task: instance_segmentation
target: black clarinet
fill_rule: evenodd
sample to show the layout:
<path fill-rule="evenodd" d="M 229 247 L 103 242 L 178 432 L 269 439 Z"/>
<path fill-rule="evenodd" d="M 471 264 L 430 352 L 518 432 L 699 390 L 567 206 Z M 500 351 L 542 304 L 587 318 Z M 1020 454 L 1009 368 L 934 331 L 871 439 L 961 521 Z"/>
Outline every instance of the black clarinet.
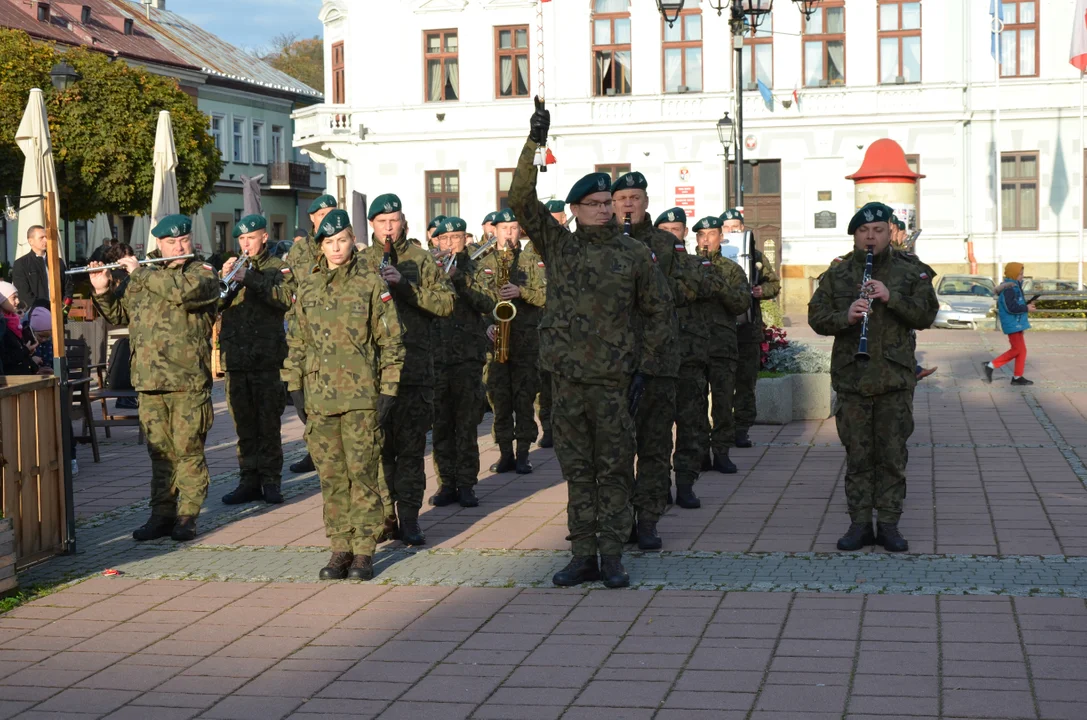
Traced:
<path fill-rule="evenodd" d="M 384 241 L 383 257 L 379 269 L 383 269 L 389 267 L 391 264 L 391 249 L 392 241 L 391 236 L 387 236 Z"/>
<path fill-rule="evenodd" d="M 869 309 L 864 311 L 861 327 L 861 334 L 858 347 L 855 358 L 859 360 L 867 360 L 871 357 L 868 352 L 868 328 L 870 312 L 870 300 L 869 302 Z M 860 299 L 868 300 L 869 298 L 867 287 L 872 278 L 873 264 L 873 253 L 870 248 L 866 254 L 865 267 L 861 284 Z"/>
<path fill-rule="evenodd" d="M 625 216 L 623 228 L 623 233 L 628 236 L 631 236 L 632 232 L 632 223 L 631 214 L 627 213 Z"/>

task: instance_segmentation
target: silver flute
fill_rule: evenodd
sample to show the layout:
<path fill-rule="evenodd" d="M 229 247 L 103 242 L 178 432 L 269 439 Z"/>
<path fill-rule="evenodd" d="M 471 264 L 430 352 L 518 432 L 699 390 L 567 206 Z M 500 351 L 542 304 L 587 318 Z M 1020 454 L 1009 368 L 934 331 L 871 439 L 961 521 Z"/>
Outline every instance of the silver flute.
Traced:
<path fill-rule="evenodd" d="M 117 269 L 124 267 L 120 262 L 111 264 L 94 267 L 87 266 L 66 271 L 64 275 L 70 275 L 110 270 Z M 196 256 L 193 253 L 184 255 L 160 258 L 154 258 L 138 261 L 139 265 L 170 262 L 183 259 L 190 259 Z"/>

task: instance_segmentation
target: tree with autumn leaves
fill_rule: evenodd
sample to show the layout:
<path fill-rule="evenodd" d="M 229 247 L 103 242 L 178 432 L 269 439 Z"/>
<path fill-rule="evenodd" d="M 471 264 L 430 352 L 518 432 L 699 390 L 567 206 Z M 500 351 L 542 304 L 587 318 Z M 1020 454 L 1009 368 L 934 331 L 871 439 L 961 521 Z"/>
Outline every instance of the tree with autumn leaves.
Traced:
<path fill-rule="evenodd" d="M 0 28 L 0 194 L 19 195 L 24 157 L 14 140 L 31 88 L 40 87 L 45 94 L 60 196 L 71 219 L 89 219 L 100 213 L 135 215 L 150 213 L 153 183 L 153 151 L 158 113 L 162 110 L 170 111 L 178 157 L 177 179 L 181 212 L 192 213 L 210 201 L 224 164 L 208 130 L 208 119 L 173 78 L 159 76 L 86 48 L 61 48 L 34 40 L 21 31 Z M 62 59 L 75 68 L 83 78 L 64 92 L 54 90 L 48 73 Z"/>

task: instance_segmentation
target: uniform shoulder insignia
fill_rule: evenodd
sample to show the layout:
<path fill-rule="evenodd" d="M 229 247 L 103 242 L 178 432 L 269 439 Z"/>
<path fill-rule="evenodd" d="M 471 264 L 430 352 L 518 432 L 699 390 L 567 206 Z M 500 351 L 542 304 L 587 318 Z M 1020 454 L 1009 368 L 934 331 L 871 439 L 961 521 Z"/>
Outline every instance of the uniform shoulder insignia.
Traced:
<path fill-rule="evenodd" d="M 483 272 L 488 275 L 492 275 L 494 271 L 490 268 L 489 267 L 485 267 L 484 269 L 483 267 Z"/>
<path fill-rule="evenodd" d="M 380 300 L 384 303 L 388 303 L 392 297 L 390 291 L 387 286 L 380 295 Z"/>
<path fill-rule="evenodd" d="M 843 262 L 844 258 L 841 257 L 837 257 L 832 260 L 831 265 L 837 265 Z"/>
<path fill-rule="evenodd" d="M 213 266 L 208 263 L 204 262 L 206 263 L 202 263 L 202 267 L 214 273 L 215 271 Z"/>
<path fill-rule="evenodd" d="M 658 259 L 655 253 L 651 251 L 651 259 L 653 263 L 658 263 Z"/>
<path fill-rule="evenodd" d="M 920 274 L 920 278 L 923 279 L 929 279 L 930 277 L 929 273 L 922 271 Z"/>
<path fill-rule="evenodd" d="M 284 266 L 280 268 L 280 272 L 285 275 L 291 273 L 292 271 L 290 267 L 286 265 L 284 265 Z"/>
<path fill-rule="evenodd" d="M 538 267 L 543 268 L 545 267 L 545 263 L 542 260 L 537 262 Z"/>

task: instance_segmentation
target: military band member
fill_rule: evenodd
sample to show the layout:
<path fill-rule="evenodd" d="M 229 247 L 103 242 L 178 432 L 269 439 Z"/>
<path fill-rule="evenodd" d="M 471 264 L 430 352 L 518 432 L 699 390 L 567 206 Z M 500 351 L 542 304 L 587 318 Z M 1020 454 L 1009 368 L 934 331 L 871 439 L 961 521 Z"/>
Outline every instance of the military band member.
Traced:
<path fill-rule="evenodd" d="M 109 322 L 130 327 L 132 384 L 139 393 L 140 422 L 151 460 L 151 518 L 132 535 L 139 542 L 169 535 L 178 542 L 192 540 L 196 535 L 196 520 L 208 491 L 209 475 L 203 447 L 214 417 L 211 399 L 211 335 L 220 294 L 218 278 L 210 265 L 191 259 L 162 264 L 139 265 L 134 256 L 119 259 L 130 277 L 121 297 L 111 286 L 109 270 L 90 273 L 95 305 Z M 150 231 L 158 240 L 158 249 L 148 255 L 152 257 L 173 257 L 192 253 L 191 220 L 184 215 L 169 215 Z"/>
<path fill-rule="evenodd" d="M 534 406 L 538 385 L 539 334 L 538 325 L 546 299 L 546 278 L 543 261 L 531 246 L 521 248 L 521 228 L 512 210 L 508 208 L 497 213 L 495 223 L 498 249 L 480 261 L 476 274 L 477 283 L 496 305 L 504 301 L 512 304 L 516 314 L 509 323 L 507 339 L 508 360 L 501 363 L 497 356 L 497 347 L 493 348 L 487 368 L 487 396 L 493 412 L 492 435 L 500 450 L 500 459 L 490 467 L 492 472 L 503 473 L 515 470 L 519 474 L 532 473 L 532 466 L 528 458 L 530 445 L 537 440 L 538 428 L 536 424 Z M 494 340 L 497 336 L 498 326 L 492 316 L 487 335 Z M 516 439 L 516 456 L 513 448 Z"/>
<path fill-rule="evenodd" d="M 314 267 L 296 282 L 296 319 L 291 326 L 290 354 L 284 365 L 284 376 L 292 387 L 304 382 L 308 416 L 306 439 L 312 450 L 321 483 L 324 523 L 332 554 L 328 563 L 319 573 L 320 580 L 351 578 L 368 581 L 373 575 L 372 559 L 383 522 L 383 492 L 380 472 L 381 430 L 396 403 L 404 352 L 398 315 L 388 288 L 376 273 L 357 267 L 360 261 L 347 212 L 338 209 L 328 213 L 315 233 L 321 255 Z"/>
<path fill-rule="evenodd" d="M 723 240 L 722 221 L 716 216 L 706 216 L 694 225 L 700 254 L 710 260 L 714 270 L 724 275 L 728 287 L 732 292 L 720 298 L 712 305 L 710 315 L 710 356 L 708 374 L 711 396 L 712 427 L 710 437 L 710 445 L 713 454 L 712 469 L 725 474 L 737 473 L 737 467 L 729 457 L 729 449 L 734 443 L 735 433 L 732 412 L 732 403 L 736 378 L 738 352 L 736 329 L 736 316 L 746 311 L 751 304 L 751 292 L 745 271 L 735 262 L 721 254 L 720 248 Z"/>
<path fill-rule="evenodd" d="M 222 321 L 219 339 L 226 378 L 226 395 L 238 438 L 237 450 L 240 468 L 240 479 L 237 488 L 223 497 L 225 504 L 238 504 L 261 499 L 270 504 L 283 503 L 280 487 L 283 459 L 281 436 L 281 417 L 287 400 L 279 372 L 287 353 L 283 316 L 291 308 L 294 285 L 293 275 L 285 262 L 268 253 L 266 221 L 262 215 L 245 216 L 235 225 L 234 236 L 250 264 L 239 269 L 232 279 L 239 286 L 219 302 Z M 228 277 L 240 259 L 232 258 L 224 264 L 220 275 Z"/>
<path fill-rule="evenodd" d="M 316 263 L 320 255 L 315 238 L 315 234 L 324 218 L 338 205 L 336 199 L 332 195 L 324 194 L 312 201 L 308 209 L 308 214 L 312 227 L 305 239 L 296 239 L 285 259 L 287 266 L 298 269 L 301 274 L 307 274 Z M 305 426 L 307 420 L 305 406 L 304 391 L 300 388 L 290 394 L 292 403 L 299 418 Z M 311 455 L 308 453 L 303 459 L 290 465 L 291 472 L 296 473 L 312 472 L 315 468 Z M 288 323 L 291 317 L 289 312 Z"/>
<path fill-rule="evenodd" d="M 758 281 L 751 289 L 752 295 L 751 322 L 747 322 L 745 317 L 740 320 L 737 329 L 738 352 L 735 390 L 733 400 L 733 414 L 735 425 L 735 447 L 746 448 L 753 446 L 749 436 L 750 427 L 755 423 L 757 414 L 755 389 L 761 365 L 761 345 L 763 341 L 765 327 L 762 316 L 761 301 L 775 299 L 780 292 L 780 281 L 770 260 L 760 250 L 754 249 L 754 261 L 759 274 Z M 741 232 L 745 230 L 742 214 L 734 208 L 726 211 L 721 217 L 724 233 Z"/>
<path fill-rule="evenodd" d="M 573 559 L 553 577 L 554 584 L 565 587 L 602 578 L 606 587 L 624 587 L 630 582 L 621 562 L 622 547 L 632 525 L 630 498 L 635 448 L 634 415 L 647 378 L 660 373 L 659 356 L 670 337 L 669 317 L 672 310 L 668 290 L 653 263 L 650 251 L 637 241 L 623 235 L 613 216 L 609 174 L 593 173 L 576 182 L 566 199 L 578 222 L 576 233 L 559 224 L 537 197 L 534 158 L 537 148 L 546 142 L 550 114 L 538 105 L 531 121 L 531 132 L 521 153 L 510 188 L 509 202 L 548 267 L 547 301 L 540 329 L 542 367 L 552 373 L 554 400 L 552 415 L 556 454 L 569 490 L 568 523 Z M 641 313 L 643 326 L 641 351 L 638 355 L 632 325 L 634 313 Z"/>
<path fill-rule="evenodd" d="M 539 392 L 537 398 L 537 411 L 540 423 L 541 437 L 537 444 L 541 448 L 553 448 L 553 439 L 551 417 L 553 403 L 551 374 L 541 367 L 539 374 Z M 566 204 L 563 200 L 554 199 L 545 204 L 552 217 L 561 225 L 568 226 L 569 220 L 566 211 Z"/>
<path fill-rule="evenodd" d="M 405 354 L 398 392 L 399 398 L 386 426 L 382 456 L 383 470 L 398 519 L 400 540 L 409 545 L 423 545 L 426 539 L 417 521 L 426 485 L 424 458 L 427 432 L 431 429 L 434 413 L 434 373 L 431 323 L 435 317 L 447 317 L 452 313 L 455 293 L 452 286 L 431 255 L 407 239 L 401 200 L 394 194 L 384 194 L 373 200 L 368 215 L 372 236 L 371 244 L 358 260 L 363 266 L 378 274 L 387 284 L 399 315 Z M 388 266 L 383 267 L 384 243 L 387 238 L 392 241 Z"/>
<path fill-rule="evenodd" d="M 442 215 L 436 215 L 428 224 L 426 234 L 429 247 L 433 248 L 436 243 L 435 240 L 437 233 L 437 229 L 440 223 L 446 219 L 446 216 Z M 419 242 L 411 238 L 410 242 L 422 246 Z"/>
<path fill-rule="evenodd" d="M 831 370 L 832 387 L 837 393 L 835 416 L 839 437 L 847 452 L 845 491 L 851 522 L 848 532 L 836 543 L 839 550 L 852 551 L 876 543 L 893 552 L 907 551 L 909 545 L 898 528 L 906 490 L 907 441 L 914 429 L 912 407 L 916 376 L 911 331 L 929 328 L 939 310 L 929 271 L 889 250 L 891 208 L 880 203 L 868 203 L 853 216 L 848 227 L 855 249 L 845 260 L 838 259 L 822 274 L 808 307 L 808 323 L 816 333 L 834 337 Z M 867 358 L 857 356 L 866 312 L 867 316 Z M 868 251 L 874 253 L 871 279 L 861 288 Z M 877 532 L 872 529 L 873 510 L 876 514 Z"/>
<path fill-rule="evenodd" d="M 494 302 L 480 289 L 474 278 L 475 268 L 466 251 L 466 223 L 458 217 L 448 217 L 438 225 L 437 243 L 441 252 L 454 257 L 447 273 L 457 294 L 451 315 L 433 321 L 435 380 L 434 403 L 435 412 L 432 439 L 434 466 L 440 481 L 439 491 L 428 499 L 429 504 L 441 507 L 457 502 L 463 507 L 474 507 L 479 504 L 475 491 L 479 470 L 478 426 L 484 396 L 483 369 L 490 343 L 485 334 Z"/>
<path fill-rule="evenodd" d="M 487 242 L 491 237 L 495 235 L 495 227 L 494 223 L 497 215 L 497 211 L 493 211 L 486 215 L 482 223 L 482 233 L 479 242 L 482 244 Z"/>

